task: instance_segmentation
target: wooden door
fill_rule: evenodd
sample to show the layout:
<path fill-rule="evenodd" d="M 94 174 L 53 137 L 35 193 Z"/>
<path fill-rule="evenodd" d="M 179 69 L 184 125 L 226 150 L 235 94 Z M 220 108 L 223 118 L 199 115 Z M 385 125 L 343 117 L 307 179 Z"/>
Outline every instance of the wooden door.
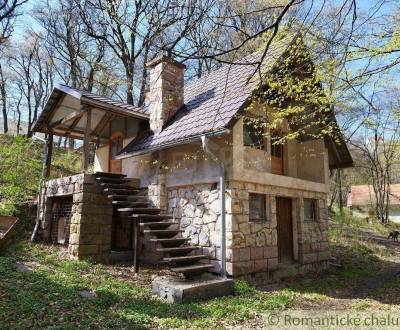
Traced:
<path fill-rule="evenodd" d="M 290 198 L 277 197 L 276 200 L 277 230 L 278 232 L 278 254 L 280 263 L 293 263 L 293 241 L 292 218 L 292 202 Z"/>
<path fill-rule="evenodd" d="M 283 175 L 284 173 L 283 153 L 284 151 L 283 145 L 279 144 L 274 144 L 273 139 L 271 139 L 271 173 L 274 174 Z"/>
<path fill-rule="evenodd" d="M 123 138 L 122 134 L 115 134 L 115 135 L 111 137 L 109 144 L 109 172 L 114 173 L 121 173 L 122 171 L 122 160 L 119 160 L 115 159 L 118 153 L 122 150 L 123 146 Z"/>

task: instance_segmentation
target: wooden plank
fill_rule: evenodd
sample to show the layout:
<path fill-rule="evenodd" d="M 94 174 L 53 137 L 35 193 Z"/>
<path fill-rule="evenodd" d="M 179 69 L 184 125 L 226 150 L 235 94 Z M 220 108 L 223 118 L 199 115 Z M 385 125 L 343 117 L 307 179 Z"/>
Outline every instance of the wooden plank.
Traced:
<path fill-rule="evenodd" d="M 109 113 L 105 113 L 97 125 L 94 129 L 92 133 L 92 134 L 97 136 L 100 137 L 100 136 L 106 127 L 109 121 L 114 119 L 115 115 Z"/>
<path fill-rule="evenodd" d="M 91 116 L 92 112 L 90 108 L 88 108 L 86 114 L 87 118 L 84 136 L 83 151 L 83 171 L 87 172 L 89 165 L 89 155 L 90 151 L 91 131 Z"/>
<path fill-rule="evenodd" d="M 78 110 L 80 111 L 75 111 L 69 114 L 62 118 L 51 124 L 49 124 L 49 128 L 52 129 L 62 125 L 64 125 L 70 121 L 74 120 L 74 123 L 78 118 L 79 120 L 82 116 L 86 111 L 87 110 Z"/>

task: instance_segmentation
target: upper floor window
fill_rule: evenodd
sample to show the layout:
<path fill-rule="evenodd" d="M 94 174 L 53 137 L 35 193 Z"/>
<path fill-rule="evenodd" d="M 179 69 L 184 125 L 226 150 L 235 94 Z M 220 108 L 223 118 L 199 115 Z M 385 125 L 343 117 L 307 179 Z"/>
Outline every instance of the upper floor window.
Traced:
<path fill-rule="evenodd" d="M 304 220 L 307 221 L 317 221 L 318 219 L 318 201 L 315 199 L 304 199 Z"/>
<path fill-rule="evenodd" d="M 243 135 L 244 145 L 247 146 L 253 147 L 259 149 L 264 149 L 264 131 L 262 127 L 256 123 L 253 123 L 253 122 L 249 120 L 245 120 L 243 126 Z"/>
<path fill-rule="evenodd" d="M 266 195 L 262 194 L 250 193 L 249 196 L 249 220 L 252 221 L 265 221 L 267 220 L 266 207 Z"/>

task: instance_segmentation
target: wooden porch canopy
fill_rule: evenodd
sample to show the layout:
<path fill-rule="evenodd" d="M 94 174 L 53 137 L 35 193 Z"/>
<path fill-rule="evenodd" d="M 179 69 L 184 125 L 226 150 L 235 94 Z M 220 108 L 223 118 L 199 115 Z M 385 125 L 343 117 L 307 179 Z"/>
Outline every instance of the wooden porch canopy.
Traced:
<path fill-rule="evenodd" d="M 35 123 L 33 129 L 34 132 L 40 132 L 47 135 L 48 150 L 46 164 L 48 168 L 46 172 L 48 174 L 50 170 L 52 148 L 54 135 L 74 139 L 83 140 L 83 170 L 86 171 L 88 167 L 89 143 L 92 142 L 99 144 L 106 141 L 110 138 L 110 130 L 106 128 L 118 117 L 134 119 L 141 121 L 149 121 L 149 115 L 146 107 L 137 107 L 78 89 L 63 85 L 58 85 L 52 92 L 41 114 Z"/>

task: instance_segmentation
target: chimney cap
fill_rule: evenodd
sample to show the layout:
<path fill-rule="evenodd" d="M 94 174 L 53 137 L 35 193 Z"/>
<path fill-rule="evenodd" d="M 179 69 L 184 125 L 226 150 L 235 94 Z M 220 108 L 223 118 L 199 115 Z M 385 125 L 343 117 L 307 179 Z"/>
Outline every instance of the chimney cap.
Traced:
<path fill-rule="evenodd" d="M 155 66 L 160 63 L 167 62 L 173 64 L 178 67 L 185 69 L 186 67 L 186 65 L 172 58 L 170 55 L 163 54 L 156 57 L 152 60 L 146 63 L 146 67 L 151 68 Z"/>

